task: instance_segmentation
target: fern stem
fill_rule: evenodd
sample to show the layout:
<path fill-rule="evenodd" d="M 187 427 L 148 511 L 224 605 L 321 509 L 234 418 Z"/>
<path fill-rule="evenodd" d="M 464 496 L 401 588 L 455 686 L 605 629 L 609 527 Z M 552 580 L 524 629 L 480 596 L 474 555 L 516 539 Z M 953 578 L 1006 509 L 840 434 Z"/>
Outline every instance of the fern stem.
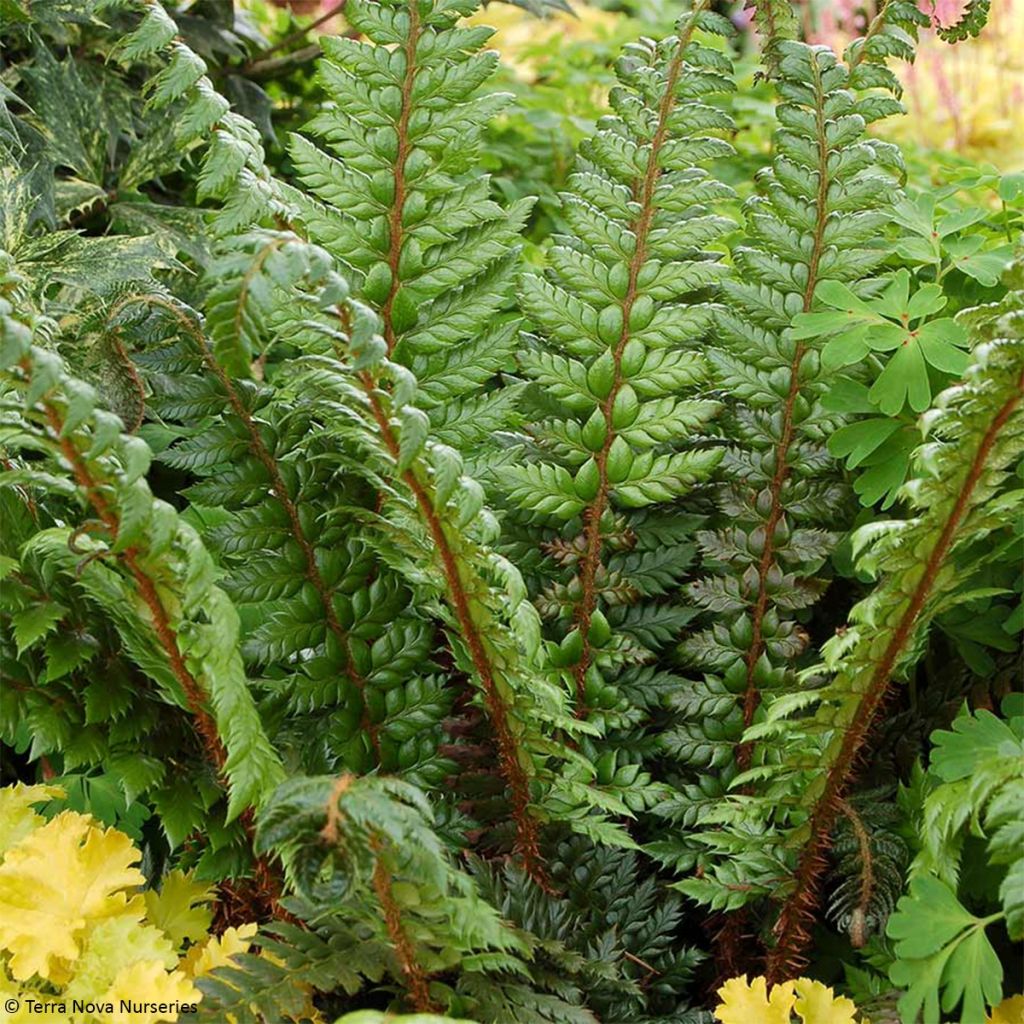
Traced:
<path fill-rule="evenodd" d="M 983 436 L 957 499 L 927 560 L 907 606 L 871 676 L 869 684 L 844 735 L 838 753 L 830 765 L 822 792 L 815 804 L 808 827 L 809 837 L 801 852 L 795 876 L 795 888 L 784 905 L 775 928 L 777 943 L 768 958 L 766 972 L 769 984 L 776 984 L 803 966 L 809 935 L 808 926 L 813 919 L 825 856 L 836 817 L 842 810 L 842 796 L 851 778 L 858 757 L 866 741 L 878 710 L 887 694 L 893 670 L 913 636 L 915 626 L 955 539 L 958 528 L 969 510 L 972 496 L 985 468 L 988 457 L 999 435 L 1024 397 L 1024 374 L 1020 374 L 1016 391 L 1001 407 Z"/>
<path fill-rule="evenodd" d="M 861 44 L 850 56 L 848 64 L 851 74 L 860 63 L 866 50 L 866 44 L 875 36 L 884 29 L 890 0 L 882 0 L 879 9 L 869 24 L 863 37 L 857 41 Z"/>
<path fill-rule="evenodd" d="M 860 816 L 849 802 L 841 798 L 837 802 L 838 809 L 849 821 L 858 844 L 861 867 L 860 897 L 851 916 L 850 929 L 851 944 L 856 948 L 862 948 L 866 939 L 864 928 L 867 912 L 874 894 L 875 884 L 874 861 L 869 834 Z"/>
<path fill-rule="evenodd" d="M 400 476 L 413 495 L 441 558 L 449 599 L 483 690 L 485 704 L 497 742 L 501 772 L 510 793 L 511 808 L 516 830 L 515 846 L 524 870 L 540 885 L 547 888 L 548 882 L 539 846 L 538 823 L 529 810 L 530 799 L 529 780 L 520 762 L 519 751 L 510 723 L 508 710 L 499 692 L 492 663 L 472 613 L 468 596 L 459 571 L 458 563 L 442 523 L 426 490 L 412 470 L 408 469 Z M 385 411 L 375 393 L 375 381 L 369 373 L 361 372 L 358 377 L 368 399 L 371 411 L 388 451 L 397 462 L 399 458 L 399 445 Z"/>
<path fill-rule="evenodd" d="M 387 930 L 407 983 L 409 996 L 415 1010 L 419 1013 L 431 1013 L 437 1009 L 430 999 L 427 976 L 415 956 L 415 950 L 402 924 L 401 911 L 394 895 L 390 873 L 382 858 L 376 856 L 372 878 L 374 890 L 381 905 Z"/>
<path fill-rule="evenodd" d="M 585 678 L 592 659 L 592 648 L 589 636 L 592 617 L 597 605 L 596 580 L 602 558 L 601 520 L 607 508 L 609 487 L 608 468 L 609 453 L 617 435 L 613 423 L 613 408 L 623 383 L 621 365 L 623 353 L 631 337 L 630 315 L 638 293 L 638 277 L 647 260 L 647 244 L 655 213 L 654 192 L 662 172 L 657 159 L 669 132 L 668 122 L 676 104 L 675 90 L 682 70 L 686 49 L 696 28 L 696 18 L 691 18 L 680 37 L 666 77 L 665 90 L 659 105 L 657 126 L 653 136 L 644 175 L 634 185 L 634 199 L 640 204 L 640 211 L 631 227 L 636 237 L 635 249 L 629 264 L 627 290 L 622 302 L 623 324 L 613 354 L 613 381 L 611 389 L 601 408 L 605 423 L 605 440 L 595 459 L 599 477 L 598 490 L 590 506 L 584 510 L 585 534 L 584 555 L 580 568 L 581 599 L 575 615 L 583 646 L 582 653 L 573 670 L 576 690 L 576 718 L 586 718 Z M 694 16 L 706 7 L 707 0 L 701 0 L 693 6 Z"/>
<path fill-rule="evenodd" d="M 117 555 L 133 576 L 141 596 L 152 616 L 152 625 L 172 671 L 184 694 L 209 760 L 219 772 L 223 771 L 227 754 L 212 717 L 206 709 L 202 689 L 187 667 L 177 643 L 177 638 L 154 582 L 139 564 L 137 549 L 130 547 Z M 59 412 L 52 403 L 44 399 L 41 404 L 48 423 L 64 456 L 85 496 L 115 540 L 120 526 L 119 518 L 102 493 L 100 482 L 95 479 L 81 454 L 70 437 L 64 435 L 64 424 Z M 27 359 L 20 364 L 27 378 L 31 378 L 31 365 Z"/>
<path fill-rule="evenodd" d="M 417 69 L 416 58 L 416 49 L 421 30 L 420 12 L 417 0 L 411 0 L 408 5 L 409 17 L 409 30 L 403 42 L 406 64 L 401 90 L 401 102 L 400 113 L 395 127 L 398 145 L 393 174 L 394 186 L 394 197 L 389 213 L 389 246 L 387 260 L 391 275 L 389 291 L 380 311 L 388 353 L 391 355 L 397 343 L 397 335 L 393 323 L 393 306 L 400 287 L 400 261 L 404 237 L 403 216 L 406 197 L 405 164 L 412 148 L 408 136 L 408 127 L 412 109 L 412 94 Z"/>

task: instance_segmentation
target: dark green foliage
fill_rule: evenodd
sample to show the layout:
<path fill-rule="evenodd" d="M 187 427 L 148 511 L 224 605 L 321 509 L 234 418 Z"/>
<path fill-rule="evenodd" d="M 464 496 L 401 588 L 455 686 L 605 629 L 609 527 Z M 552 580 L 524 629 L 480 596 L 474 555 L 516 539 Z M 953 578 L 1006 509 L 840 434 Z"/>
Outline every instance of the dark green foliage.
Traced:
<path fill-rule="evenodd" d="M 796 42 L 779 42 L 776 87 L 780 98 L 772 164 L 758 175 L 756 194 L 746 204 L 747 239 L 732 250 L 739 274 L 724 283 L 725 298 L 717 314 L 717 344 L 710 356 L 717 381 L 733 399 L 722 419 L 730 445 L 723 464 L 718 516 L 696 537 L 702 554 L 702 577 L 687 585 L 687 594 L 707 627 L 693 632 L 679 646 L 683 660 L 704 675 L 677 704 L 683 720 L 666 738 L 669 752 L 691 772 L 709 772 L 710 777 L 684 792 L 696 806 L 691 812 L 679 800 L 664 809 L 669 818 L 688 825 L 702 806 L 712 807 L 736 776 L 761 760 L 750 742 L 738 742 L 766 696 L 799 689 L 795 670 L 811 639 L 805 620 L 827 586 L 827 561 L 849 516 L 847 497 L 824 445 L 841 421 L 824 403 L 833 375 L 821 351 L 822 332 L 798 329 L 829 288 L 858 289 L 886 255 L 873 241 L 886 222 L 901 163 L 894 147 L 865 137 L 865 126 L 874 114 L 873 97 L 859 98 L 851 89 L 851 73 L 830 51 Z M 693 845 L 682 840 L 658 848 L 679 867 L 688 867 L 696 857 Z"/>
<path fill-rule="evenodd" d="M 905 872 L 909 856 L 907 844 L 899 833 L 900 812 L 887 798 L 891 795 L 879 790 L 866 790 L 855 799 L 840 803 L 840 816 L 832 840 L 833 871 L 836 882 L 828 901 L 828 914 L 839 930 L 847 933 L 853 946 L 861 949 L 872 936 L 881 932 L 905 885 Z"/>
<path fill-rule="evenodd" d="M 326 462 L 330 445 L 310 443 L 320 426 L 309 409 L 294 403 L 281 387 L 280 354 L 271 349 L 276 300 L 312 272 L 310 250 L 288 234 L 265 232 L 231 240 L 231 255 L 213 260 L 210 273 L 223 282 L 228 264 L 241 288 L 213 287 L 209 301 L 211 342 L 195 319 L 155 296 L 122 301 L 111 325 L 126 333 L 131 316 L 164 317 L 174 342 L 138 357 L 153 392 L 147 403 L 149 414 L 166 426 L 178 421 L 177 439 L 160 454 L 161 462 L 198 479 L 184 492 L 207 526 L 206 536 L 226 572 L 224 584 L 251 628 L 242 645 L 245 659 L 262 678 L 266 715 L 281 726 L 274 742 L 308 772 L 331 770 L 406 772 L 434 786 L 444 777 L 447 763 L 437 757 L 438 729 L 451 701 L 439 676 L 431 672 L 434 625 L 409 612 L 410 593 L 350 529 L 351 511 L 336 504 L 336 488 L 345 477 Z M 369 505 L 373 492 L 348 475 L 354 504 Z M 252 378 L 248 364 L 259 366 L 263 381 Z M 234 380 L 224 366 L 238 366 Z"/>
<path fill-rule="evenodd" d="M 490 197 L 486 176 L 465 174 L 476 162 L 481 132 L 510 97 L 479 90 L 496 68 L 497 54 L 480 49 L 492 32 L 486 28 L 455 27 L 458 16 L 473 12 L 475 3 L 433 4 L 396 1 L 382 5 L 356 0 L 345 15 L 367 42 L 343 38 L 327 39 L 318 75 L 331 102 L 307 126 L 324 148 L 299 135 L 292 138 L 291 153 L 298 179 L 311 195 L 290 192 L 308 236 L 337 256 L 353 281 L 355 295 L 379 313 L 388 356 L 412 371 L 419 381 L 418 406 L 426 412 L 435 439 L 469 454 L 510 420 L 518 389 L 511 387 L 481 392 L 482 385 L 510 364 L 516 341 L 516 318 L 508 313 L 519 233 L 533 203 L 528 199 L 504 209 Z"/>
<path fill-rule="evenodd" d="M 677 944 L 676 933 L 683 914 L 682 902 L 666 895 L 655 880 L 639 878 L 637 857 L 633 852 L 595 848 L 577 837 L 560 842 L 552 862 L 552 878 L 559 890 L 557 898 L 542 891 L 519 871 L 510 868 L 503 872 L 477 870 L 483 893 L 507 919 L 539 939 L 537 960 L 548 960 L 547 969 L 569 977 L 579 973 L 585 1000 L 601 1021 L 673 1020 L 686 1006 L 682 998 L 703 956 L 698 950 Z M 562 957 L 576 957 L 579 965 L 558 957 L 559 943 L 568 948 Z M 609 932 L 607 922 L 615 921 L 615 928 Z"/>
<path fill-rule="evenodd" d="M 796 864 L 776 931 L 777 943 L 769 956 L 769 974 L 776 979 L 786 976 L 802 959 L 830 834 L 842 810 L 842 800 L 871 727 L 893 681 L 902 678 L 920 656 L 930 622 L 939 611 L 971 598 L 973 573 L 986 556 L 965 565 L 959 559 L 977 540 L 1006 523 L 1009 512 L 1004 494 L 1008 469 L 1020 458 L 1022 447 L 1024 376 L 1019 321 L 1020 294 L 1012 291 L 1001 307 L 978 318 L 995 337 L 975 348 L 974 362 L 962 384 L 945 392 L 926 422 L 936 441 L 922 446 L 916 454 L 920 475 L 906 491 L 907 500 L 921 513 L 914 519 L 865 525 L 856 538 L 861 566 L 881 578 L 876 589 L 850 612 L 850 626 L 823 646 L 827 682 L 812 691 L 781 697 L 771 704 L 765 722 L 748 731 L 748 738 L 771 742 L 780 759 L 747 775 L 758 783 L 756 796 L 717 810 L 717 819 L 731 822 L 733 834 L 759 837 L 743 856 L 749 873 L 765 880 L 750 890 L 755 896 L 767 892 L 765 876 L 790 862 Z M 735 861 L 726 861 L 711 875 L 678 884 L 685 891 L 712 904 L 728 897 L 724 890 L 736 873 Z M 781 843 L 765 832 L 768 821 L 781 826 Z"/>

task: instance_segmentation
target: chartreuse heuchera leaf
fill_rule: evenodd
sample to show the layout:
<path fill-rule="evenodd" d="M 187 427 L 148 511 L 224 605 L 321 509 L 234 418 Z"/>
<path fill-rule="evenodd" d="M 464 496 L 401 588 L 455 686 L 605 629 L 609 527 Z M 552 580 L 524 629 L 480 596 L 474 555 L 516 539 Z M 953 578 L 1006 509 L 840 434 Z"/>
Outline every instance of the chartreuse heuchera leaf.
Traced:
<path fill-rule="evenodd" d="M 720 1001 L 714 1012 L 716 1020 L 723 1024 L 790 1024 L 795 1013 L 801 1024 L 859 1024 L 856 1008 L 848 998 L 835 995 L 832 989 L 815 980 L 803 978 L 773 986 L 769 992 L 764 977 L 756 977 L 748 983 L 745 975 L 728 980 L 717 992 Z"/>
<path fill-rule="evenodd" d="M 56 787 L 17 785 L 0 790 L 0 827 L 7 840 L 0 854 L 0 994 L 7 998 L 4 1011 L 12 1022 L 27 1021 L 42 1013 L 58 1014 L 82 1024 L 128 1021 L 152 1024 L 192 1012 L 203 996 L 192 982 L 214 967 L 231 963 L 230 954 L 244 952 L 249 944 L 237 934 L 254 935 L 255 924 L 215 938 L 207 935 L 211 914 L 195 904 L 209 899 L 211 892 L 183 875 L 170 876 L 162 891 L 140 892 L 146 880 L 138 865 L 142 855 L 127 836 L 112 828 L 104 829 L 91 817 L 65 809 L 48 821 L 31 806 L 63 795 Z M 195 918 L 186 929 L 165 926 L 176 916 L 175 903 Z"/>

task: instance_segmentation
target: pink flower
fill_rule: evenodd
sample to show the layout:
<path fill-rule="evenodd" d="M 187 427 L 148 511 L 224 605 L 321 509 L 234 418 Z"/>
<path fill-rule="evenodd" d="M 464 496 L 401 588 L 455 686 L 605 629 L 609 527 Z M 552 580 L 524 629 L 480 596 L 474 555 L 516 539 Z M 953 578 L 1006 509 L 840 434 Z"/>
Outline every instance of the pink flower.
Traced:
<path fill-rule="evenodd" d="M 933 26 L 949 27 L 958 23 L 963 17 L 967 4 L 967 0 L 919 0 L 919 6 L 922 11 L 930 15 L 932 19 Z"/>

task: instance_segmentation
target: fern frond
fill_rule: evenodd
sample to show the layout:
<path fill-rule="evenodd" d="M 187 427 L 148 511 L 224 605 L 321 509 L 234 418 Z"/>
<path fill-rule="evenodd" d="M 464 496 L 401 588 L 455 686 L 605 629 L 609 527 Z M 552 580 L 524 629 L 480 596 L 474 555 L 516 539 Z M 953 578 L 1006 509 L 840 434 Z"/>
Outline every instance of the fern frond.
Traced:
<path fill-rule="evenodd" d="M 991 0 L 969 0 L 968 4 L 959 21 L 951 26 L 938 28 L 938 35 L 946 42 L 954 43 L 978 36 L 987 23 L 991 7 Z"/>
<path fill-rule="evenodd" d="M 701 166 L 731 151 L 717 133 L 729 131 L 730 120 L 709 102 L 732 86 L 729 61 L 698 39 L 699 32 L 728 30 L 701 2 L 679 22 L 678 33 L 656 44 L 646 40 L 627 48 L 615 67 L 619 83 L 610 95 L 614 116 L 603 119 L 598 133 L 580 146 L 580 165 L 560 199 L 572 234 L 558 238 L 549 253 L 550 275 L 525 277 L 521 287 L 521 305 L 546 342 L 523 352 L 520 365 L 547 392 L 550 414 L 532 426 L 537 459 L 509 473 L 509 498 L 546 528 L 543 545 L 555 562 L 553 577 L 538 600 L 558 632 L 555 660 L 575 692 L 577 717 L 612 723 L 630 714 L 615 689 L 615 675 L 629 664 L 650 659 L 672 635 L 667 617 L 662 630 L 652 626 L 662 604 L 639 602 L 665 594 L 684 574 L 694 550 L 683 529 L 671 541 L 645 536 L 645 522 L 654 520 L 653 506 L 670 504 L 709 477 L 723 452 L 694 442 L 720 405 L 693 395 L 705 372 L 698 348 L 711 322 L 710 295 L 725 273 L 715 254 L 707 250 L 733 223 L 715 213 L 715 204 L 732 195 Z M 645 613 L 653 628 L 641 628 Z"/>
<path fill-rule="evenodd" d="M 902 112 L 897 101 L 902 94 L 902 86 L 896 73 L 886 64 L 891 57 L 913 63 L 919 29 L 929 27 L 930 19 L 912 0 L 883 0 L 874 16 L 868 24 L 863 36 L 853 40 L 843 56 L 850 70 L 852 87 L 867 94 L 862 97 L 862 112 L 868 121 Z M 882 92 L 874 93 L 875 88 Z"/>
<path fill-rule="evenodd" d="M 1024 342 L 1019 324 L 1020 292 L 1010 292 L 1001 310 L 991 311 L 994 337 L 976 347 L 973 364 L 962 384 L 945 392 L 924 422 L 937 441 L 922 446 L 917 455 L 922 476 L 906 487 L 907 497 L 920 512 L 917 518 L 873 532 L 861 549 L 860 564 L 884 576 L 874 592 L 852 610 L 849 633 L 824 646 L 825 665 L 835 676 L 815 694 L 818 704 L 812 717 L 802 720 L 786 742 L 785 769 L 765 792 L 778 794 L 798 780 L 798 807 L 807 820 L 790 831 L 786 844 L 798 854 L 793 888 L 784 905 L 776 928 L 777 944 L 769 956 L 769 975 L 780 980 L 799 961 L 806 938 L 806 920 L 816 901 L 824 850 L 856 761 L 893 679 L 898 679 L 918 657 L 927 627 L 946 594 L 964 584 L 957 571 L 956 551 L 1003 523 L 1009 512 L 998 491 L 1008 469 L 1024 448 Z M 809 749 L 822 769 L 808 773 L 806 766 Z"/>
<path fill-rule="evenodd" d="M 16 483 L 22 475 L 34 485 L 74 494 L 96 522 L 95 528 L 85 524 L 40 534 L 32 543 L 69 572 L 75 572 L 74 547 L 83 545 L 83 527 L 90 533 L 81 585 L 126 629 L 122 638 L 142 669 L 160 686 L 167 700 L 190 710 L 211 763 L 222 773 L 229 787 L 228 820 L 259 804 L 283 772 L 267 740 L 248 689 L 237 646 L 238 616 L 228 597 L 213 583 L 214 564 L 193 530 L 166 503 L 154 500 L 145 479 L 152 455 L 143 440 L 122 434 L 120 420 L 98 406 L 94 389 L 69 375 L 58 357 L 32 344 L 47 328 L 45 321 L 36 322 L 3 298 L 3 379 L 19 400 L 17 417 L 4 442 L 11 452 L 30 451 L 45 454 L 51 469 L 44 473 L 37 460 L 5 475 L 7 483 Z M 4 290 L 14 291 L 20 283 L 7 277 Z M 128 613 L 134 606 L 143 618 Z"/>
<path fill-rule="evenodd" d="M 517 852 L 532 875 L 543 877 L 538 838 L 540 820 L 569 814 L 576 828 L 594 830 L 604 826 L 578 809 L 600 798 L 585 785 L 585 761 L 554 779 L 550 762 L 561 748 L 547 737 L 552 727 L 567 726 L 559 691 L 542 678 L 539 625 L 518 572 L 490 548 L 497 531 L 479 483 L 467 474 L 463 457 L 442 441 L 447 427 L 478 395 L 481 372 L 463 370 L 483 343 L 507 348 L 515 330 L 503 312 L 510 298 L 513 250 L 527 205 L 504 210 L 487 198 L 486 179 L 459 180 L 473 159 L 479 132 L 505 98 L 476 94 L 494 66 L 493 56 L 476 52 L 488 32 L 454 24 L 470 7 L 395 3 L 383 6 L 359 3 L 347 13 L 372 43 L 336 40 L 321 67 L 322 80 L 339 106 L 323 112 L 310 126 L 337 156 L 331 156 L 300 137 L 292 142 L 299 177 L 317 198 L 285 190 L 307 232 L 346 264 L 363 305 L 312 297 L 324 333 L 318 347 L 312 338 L 304 350 L 321 354 L 308 362 L 299 387 L 316 396 L 317 411 L 341 448 L 355 446 L 383 499 L 378 515 L 366 515 L 387 550 L 384 557 L 422 593 L 427 593 L 446 623 L 456 664 L 474 680 L 497 747 L 498 765 L 511 806 Z M 445 402 L 422 398 L 417 375 L 426 376 L 426 396 L 443 385 Z"/>
<path fill-rule="evenodd" d="M 307 125 L 320 146 L 299 135 L 292 138 L 291 153 L 299 181 L 309 193 L 289 192 L 308 238 L 332 252 L 346 268 L 355 296 L 378 312 L 389 358 L 412 369 L 425 385 L 418 400 L 436 433 L 468 455 L 511 419 L 514 389 L 490 398 L 500 404 L 485 413 L 476 396 L 492 372 L 505 368 L 514 342 L 514 318 L 509 311 L 517 243 L 533 200 L 520 201 L 505 209 L 489 197 L 488 178 L 464 173 L 475 165 L 482 131 L 512 97 L 480 89 L 496 70 L 497 54 L 480 50 L 492 31 L 480 26 L 458 27 L 458 18 L 475 10 L 473 3 L 423 5 L 405 0 L 389 0 L 383 5 L 356 0 L 345 15 L 366 40 L 326 37 L 318 78 L 332 102 Z"/>
<path fill-rule="evenodd" d="M 770 77 L 779 71 L 780 46 L 786 42 L 798 40 L 800 28 L 796 13 L 790 0 L 747 0 L 744 8 L 752 12 L 753 22 L 760 38 L 761 48 L 761 59 Z"/>
<path fill-rule="evenodd" d="M 170 119 L 168 132 L 174 143 L 173 152 L 202 148 L 196 191 L 198 200 L 211 198 L 223 200 L 209 221 L 214 234 L 227 235 L 256 223 L 265 212 L 284 218 L 287 209 L 273 188 L 258 130 L 246 117 L 230 109 L 230 104 L 212 84 L 205 60 L 185 43 L 172 16 L 158 0 L 136 0 L 136 9 L 142 16 L 133 31 L 118 42 L 112 56 L 124 64 L 147 59 L 159 59 L 161 69 L 147 81 L 147 111 Z M 165 169 L 158 164 L 143 163 L 155 155 L 143 146 L 138 167 L 126 169 L 127 184 L 137 186 Z"/>
<path fill-rule="evenodd" d="M 903 890 L 905 871 L 909 857 L 907 844 L 892 827 L 899 817 L 892 805 L 879 798 L 886 796 L 876 790 L 862 793 L 857 800 L 843 800 L 839 806 L 841 814 L 832 839 L 832 853 L 836 883 L 829 896 L 828 913 L 839 929 L 846 932 L 855 948 L 862 948 L 871 936 L 884 932 L 885 924 Z"/>
<path fill-rule="evenodd" d="M 1024 874 L 1024 860 L 1018 840 L 1022 830 L 1021 797 L 1024 785 L 1019 772 L 1022 738 L 1022 720 L 1015 696 L 1004 701 L 1005 721 L 984 709 L 969 715 L 965 708 L 949 729 L 932 733 L 933 748 L 929 769 L 929 780 L 935 784 L 925 798 L 922 828 L 924 847 L 913 863 L 913 872 L 930 872 L 955 888 L 962 860 L 962 838 L 966 826 L 982 822 L 990 863 L 1008 865 L 999 890 L 1010 938 L 1018 942 L 1024 934 L 1024 901 L 1020 881 Z"/>
<path fill-rule="evenodd" d="M 696 582 L 688 589 L 695 606 L 716 614 L 716 627 L 683 643 L 682 653 L 692 665 L 713 672 L 737 698 L 743 714 L 732 729 L 751 725 L 763 692 L 793 686 L 791 665 L 808 642 L 793 613 L 814 603 L 825 587 L 816 574 L 836 541 L 824 528 L 842 512 L 842 492 L 823 470 L 828 464 L 823 442 L 833 427 L 833 417 L 820 405 L 830 377 L 821 362 L 816 340 L 792 328 L 794 318 L 814 307 L 819 286 L 832 281 L 856 283 L 885 257 L 869 240 L 882 227 L 895 186 L 889 171 L 889 154 L 864 137 L 863 101 L 850 91 L 852 73 L 827 50 L 788 41 L 781 44 L 777 88 L 782 98 L 773 164 L 760 175 L 758 193 L 746 206 L 750 244 L 734 250 L 741 276 L 724 284 L 729 307 L 718 315 L 723 345 L 710 353 L 719 384 L 740 399 L 728 427 L 737 444 L 722 463 L 729 483 L 723 494 L 721 525 L 699 536 L 707 565 L 716 567 L 716 575 Z M 735 758 L 740 771 L 752 764 L 752 747 L 739 744 Z"/>
<path fill-rule="evenodd" d="M 338 920 L 342 934 L 364 932 L 370 939 L 361 959 L 364 964 L 387 949 L 383 964 L 363 971 L 369 979 L 379 980 L 382 968 L 403 987 L 412 1006 L 422 1013 L 447 1004 L 446 987 L 430 977 L 458 963 L 466 969 L 521 971 L 518 955 L 529 953 L 528 944 L 499 919 L 496 910 L 479 898 L 471 878 L 455 868 L 435 832 L 432 812 L 424 795 L 407 783 L 387 777 L 297 779 L 282 785 L 260 815 L 256 846 L 263 852 L 280 851 L 295 883 L 315 912 L 308 916 Z M 355 961 L 345 973 L 353 979 L 361 961 Z"/>

